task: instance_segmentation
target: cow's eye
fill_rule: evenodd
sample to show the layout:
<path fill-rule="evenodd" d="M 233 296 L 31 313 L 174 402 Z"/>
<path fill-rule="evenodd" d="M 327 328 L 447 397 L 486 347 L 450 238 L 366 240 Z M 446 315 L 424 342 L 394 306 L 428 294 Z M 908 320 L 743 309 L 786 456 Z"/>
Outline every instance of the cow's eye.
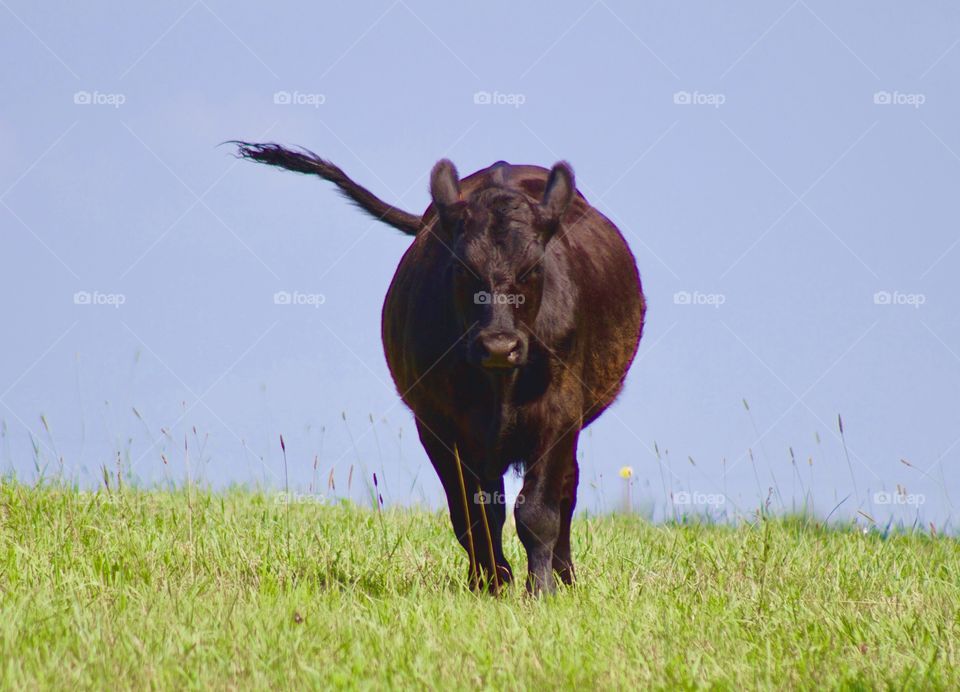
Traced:
<path fill-rule="evenodd" d="M 520 273 L 517 278 L 517 282 L 522 285 L 524 285 L 536 280 L 541 276 L 542 270 L 538 264 Z"/>

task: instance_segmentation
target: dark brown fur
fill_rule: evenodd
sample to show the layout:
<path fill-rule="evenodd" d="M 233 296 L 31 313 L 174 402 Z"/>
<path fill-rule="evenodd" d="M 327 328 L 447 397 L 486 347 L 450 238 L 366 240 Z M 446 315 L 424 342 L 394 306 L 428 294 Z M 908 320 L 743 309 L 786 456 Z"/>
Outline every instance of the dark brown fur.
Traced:
<path fill-rule="evenodd" d="M 558 162 L 551 171 L 535 166 L 514 166 L 500 162 L 460 180 L 450 161 L 440 161 L 431 174 L 432 203 L 420 218 L 387 205 L 318 157 L 269 145 L 240 144 L 242 156 L 332 180 L 363 209 L 405 232 L 416 226 L 415 240 L 401 259 L 382 310 L 382 337 L 387 362 L 402 399 L 414 412 L 420 439 L 445 489 L 454 531 L 471 558 L 471 579 L 485 579 L 494 589 L 513 578 L 500 543 L 505 514 L 503 476 L 512 465 L 522 470 L 525 479 L 515 510 L 518 534 L 528 554 L 528 587 L 553 591 L 552 570 L 567 584 L 574 579 L 569 533 L 578 484 L 577 444 L 579 433 L 618 396 L 642 334 L 645 305 L 634 257 L 616 227 L 577 192 L 569 165 Z M 467 499 L 464 507 L 454 451 L 461 456 Z M 514 299 L 510 302 L 474 300 L 479 291 Z M 487 540 L 483 512 L 493 545 Z"/>

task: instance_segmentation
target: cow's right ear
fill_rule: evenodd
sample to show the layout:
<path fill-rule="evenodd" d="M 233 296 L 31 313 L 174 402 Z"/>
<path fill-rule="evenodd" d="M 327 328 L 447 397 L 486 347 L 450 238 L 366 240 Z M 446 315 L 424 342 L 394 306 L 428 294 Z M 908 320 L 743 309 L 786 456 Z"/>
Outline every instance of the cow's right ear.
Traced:
<path fill-rule="evenodd" d="M 461 218 L 466 205 L 461 199 L 459 178 L 457 170 L 453 163 L 447 159 L 442 159 L 436 163 L 431 172 L 430 179 L 430 190 L 433 203 L 444 229 L 452 231 Z"/>

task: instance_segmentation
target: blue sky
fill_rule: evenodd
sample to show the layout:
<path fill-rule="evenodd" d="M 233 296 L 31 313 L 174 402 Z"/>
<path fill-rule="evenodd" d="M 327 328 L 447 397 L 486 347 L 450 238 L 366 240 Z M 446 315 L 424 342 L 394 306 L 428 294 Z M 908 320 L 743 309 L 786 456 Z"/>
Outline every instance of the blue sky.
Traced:
<path fill-rule="evenodd" d="M 548 166 L 561 157 L 572 163 L 585 196 L 620 226 L 637 258 L 649 304 L 646 332 L 622 398 L 581 440 L 581 507 L 600 512 L 621 502 L 620 467 L 634 467 L 632 500 L 661 516 L 672 511 L 669 495 L 688 492 L 692 511 L 748 513 L 763 502 L 788 510 L 810 493 L 816 512 L 845 514 L 951 524 L 960 494 L 960 370 L 958 185 L 960 181 L 960 8 L 949 3 L 755 1 L 730 8 L 711 3 L 487 3 L 469 8 L 408 1 L 289 7 L 206 0 L 127 6 L 1 0 L 0 33 L 8 67 L 0 75 L 0 219 L 4 357 L 0 362 L 1 468 L 33 479 L 36 464 L 91 484 L 119 457 L 144 483 L 191 474 L 219 486 L 235 482 L 283 486 L 279 434 L 285 435 L 292 486 L 324 495 L 331 468 L 341 497 L 352 464 L 354 497 L 362 496 L 362 480 L 377 470 L 388 502 L 439 503 L 442 494 L 390 381 L 379 340 L 379 310 L 393 271 L 409 240 L 346 204 L 327 183 L 234 160 L 220 142 L 233 138 L 303 145 L 334 161 L 385 199 L 417 213 L 428 204 L 426 177 L 436 159 L 450 157 L 464 175 L 499 160 Z M 303 294 L 308 305 L 276 305 L 277 291 Z M 698 501 L 721 494 L 723 506 Z M 846 454 L 837 428 L 843 416 Z"/>

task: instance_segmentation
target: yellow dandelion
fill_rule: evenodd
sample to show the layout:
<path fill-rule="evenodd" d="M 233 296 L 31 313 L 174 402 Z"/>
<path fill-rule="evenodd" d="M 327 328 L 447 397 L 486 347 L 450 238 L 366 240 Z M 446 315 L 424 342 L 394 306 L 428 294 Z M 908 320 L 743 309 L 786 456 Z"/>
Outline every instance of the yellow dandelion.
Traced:
<path fill-rule="evenodd" d="M 619 474 L 621 478 L 626 479 L 630 479 L 633 474 L 633 470 L 631 466 L 625 466 L 620 469 Z"/>

